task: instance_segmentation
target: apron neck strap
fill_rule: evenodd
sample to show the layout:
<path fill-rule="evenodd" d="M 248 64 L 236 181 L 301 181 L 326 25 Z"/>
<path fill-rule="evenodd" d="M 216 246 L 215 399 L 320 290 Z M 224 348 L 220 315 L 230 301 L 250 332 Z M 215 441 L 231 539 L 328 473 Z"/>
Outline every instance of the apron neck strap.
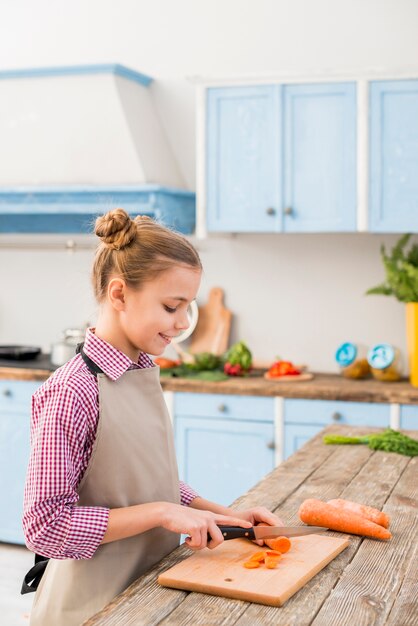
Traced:
<path fill-rule="evenodd" d="M 76 353 L 78 354 L 79 353 L 86 365 L 89 370 L 93 375 L 97 377 L 97 374 L 104 373 L 102 369 L 89 358 L 85 353 L 83 349 L 84 343 L 79 343 L 76 348 Z"/>

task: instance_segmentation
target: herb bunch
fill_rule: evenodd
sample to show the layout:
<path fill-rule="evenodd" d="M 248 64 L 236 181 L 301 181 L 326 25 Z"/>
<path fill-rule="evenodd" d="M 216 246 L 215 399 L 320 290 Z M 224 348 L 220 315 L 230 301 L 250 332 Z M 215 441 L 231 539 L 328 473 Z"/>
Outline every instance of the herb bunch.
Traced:
<path fill-rule="evenodd" d="M 414 439 L 387 427 L 383 433 L 371 434 L 359 437 L 354 437 L 335 435 L 325 435 L 323 439 L 325 444 L 367 444 L 372 450 L 381 450 L 389 452 L 393 452 L 411 457 L 418 456 L 418 440 Z"/>
<path fill-rule="evenodd" d="M 393 248 L 390 255 L 387 254 L 384 245 L 381 246 L 381 254 L 386 274 L 386 278 L 385 282 L 375 287 L 368 290 L 366 294 L 394 295 L 400 302 L 418 302 L 418 244 L 413 244 L 407 253 L 405 248 L 412 234 L 405 234 L 399 240 Z"/>

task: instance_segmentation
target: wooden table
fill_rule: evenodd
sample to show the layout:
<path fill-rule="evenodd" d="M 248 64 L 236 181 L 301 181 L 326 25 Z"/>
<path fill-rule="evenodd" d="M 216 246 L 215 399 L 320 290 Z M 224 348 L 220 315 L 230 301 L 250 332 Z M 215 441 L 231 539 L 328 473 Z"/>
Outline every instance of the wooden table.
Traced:
<path fill-rule="evenodd" d="M 368 625 L 417 626 L 418 586 L 418 457 L 411 458 L 391 453 L 373 452 L 366 446 L 328 446 L 321 443 L 324 432 L 347 434 L 363 434 L 372 430 L 355 427 L 331 426 L 315 437 L 234 504 L 238 508 L 262 505 L 276 512 L 289 524 L 298 524 L 297 511 L 300 504 L 306 498 L 330 499 L 340 497 L 366 503 L 382 509 L 391 516 L 392 540 L 385 542 L 351 536 L 350 546 L 309 582 L 282 607 L 276 608 L 218 597 L 163 588 L 156 581 L 158 574 L 192 553 L 183 545 L 169 555 L 151 571 L 140 578 L 99 613 L 87 621 L 88 625 L 124 626 L 225 625 L 253 626 L 262 625 L 302 626 L 313 624 L 317 626 L 363 626 Z M 412 436 L 418 437 L 418 433 L 408 432 Z"/>

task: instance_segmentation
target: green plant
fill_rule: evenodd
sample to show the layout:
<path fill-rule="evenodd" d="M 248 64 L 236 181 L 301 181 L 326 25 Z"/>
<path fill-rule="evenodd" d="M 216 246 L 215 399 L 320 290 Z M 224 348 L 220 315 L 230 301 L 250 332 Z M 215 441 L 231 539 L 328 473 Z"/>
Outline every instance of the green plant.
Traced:
<path fill-rule="evenodd" d="M 412 234 L 406 234 L 401 237 L 393 248 L 390 257 L 386 252 L 384 245 L 381 246 L 381 254 L 386 274 L 386 278 L 385 282 L 375 287 L 368 290 L 366 294 L 394 295 L 400 302 L 418 302 L 418 244 L 413 244 L 407 253 L 405 248 Z"/>

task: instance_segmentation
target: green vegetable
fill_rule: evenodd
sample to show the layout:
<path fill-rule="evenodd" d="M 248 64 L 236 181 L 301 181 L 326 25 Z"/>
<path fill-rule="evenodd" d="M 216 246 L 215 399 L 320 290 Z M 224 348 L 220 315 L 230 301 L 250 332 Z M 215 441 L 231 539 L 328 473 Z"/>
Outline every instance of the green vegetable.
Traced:
<path fill-rule="evenodd" d="M 177 377 L 210 381 L 214 382 L 229 379 L 221 370 L 197 370 L 193 364 L 185 364 L 183 363 L 177 367 L 163 370 L 160 370 L 160 376 L 165 377 Z"/>
<path fill-rule="evenodd" d="M 194 362 L 196 369 L 201 370 L 215 370 L 221 366 L 221 361 L 220 357 L 216 355 L 209 352 L 203 352 L 194 355 Z"/>
<path fill-rule="evenodd" d="M 224 359 L 225 363 L 229 363 L 231 365 L 240 365 L 242 369 L 247 371 L 251 368 L 252 364 L 252 356 L 251 352 L 244 342 L 242 341 L 232 345 L 229 349 L 224 355 Z"/>
<path fill-rule="evenodd" d="M 375 434 L 371 434 L 359 437 L 352 437 L 336 435 L 325 435 L 323 439 L 325 444 L 367 444 L 372 450 L 382 450 L 390 452 L 395 452 L 407 456 L 418 456 L 418 440 L 413 439 L 397 431 L 388 428 L 383 433 Z"/>
<path fill-rule="evenodd" d="M 418 244 L 413 244 L 408 253 L 403 252 L 412 234 L 404 234 L 398 241 L 392 250 L 390 256 L 386 254 L 384 245 L 381 246 L 381 254 L 386 273 L 386 278 L 385 282 L 367 291 L 367 295 L 371 294 L 392 295 L 402 302 L 418 302 Z"/>

